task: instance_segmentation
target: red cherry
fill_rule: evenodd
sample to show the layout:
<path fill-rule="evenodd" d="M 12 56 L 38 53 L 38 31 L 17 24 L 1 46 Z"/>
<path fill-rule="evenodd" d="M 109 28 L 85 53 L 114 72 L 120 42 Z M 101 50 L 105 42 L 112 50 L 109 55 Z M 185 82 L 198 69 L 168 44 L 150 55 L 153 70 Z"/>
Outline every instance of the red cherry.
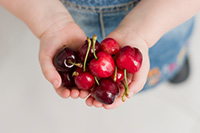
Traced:
<path fill-rule="evenodd" d="M 122 48 L 118 54 L 117 53 L 115 60 L 116 58 L 116 62 L 117 66 L 121 69 L 125 69 L 130 73 L 134 73 L 138 71 L 140 69 L 142 61 L 142 55 L 140 51 L 138 50 L 140 49 L 134 48 L 129 47 L 131 46 L 126 46 Z"/>
<path fill-rule="evenodd" d="M 83 72 L 82 69 L 78 68 L 77 68 L 75 72 L 73 74 L 75 83 L 78 89 L 83 90 L 88 90 L 92 88 L 95 82 L 95 80 L 93 76 L 88 72 Z"/>
<path fill-rule="evenodd" d="M 115 67 L 115 63 L 111 55 L 109 55 L 109 54 L 102 51 L 98 53 L 97 54 L 97 59 L 95 59 L 95 58 L 90 61 L 89 65 L 89 69 L 92 75 L 93 75 L 100 78 L 105 78 L 111 76 L 114 71 Z"/>
<path fill-rule="evenodd" d="M 81 62 L 84 62 L 85 58 L 88 48 L 88 40 L 85 41 L 85 42 L 78 51 L 78 56 Z M 94 54 L 92 53 L 94 53 L 93 49 L 92 45 L 93 47 L 93 43 L 92 39 L 90 39 L 91 41 L 91 46 L 88 54 L 87 61 L 88 63 L 93 57 L 94 59 Z M 100 50 L 101 52 L 101 46 L 98 41 L 96 41 L 95 46 L 95 51 L 97 54 Z"/>
<path fill-rule="evenodd" d="M 115 98 L 119 93 L 119 87 L 117 85 L 112 79 L 108 78 L 104 78 L 99 81 L 99 86 L 95 87 L 92 93 L 92 96 L 98 101 L 104 104 L 112 104 L 114 102 Z"/>
<path fill-rule="evenodd" d="M 117 67 L 117 72 L 115 73 L 114 71 L 112 75 L 111 74 L 111 79 L 113 79 L 113 81 L 118 83 L 122 81 L 124 78 L 124 70 L 120 69 Z M 115 75 L 116 75 L 116 76 L 115 77 Z"/>
<path fill-rule="evenodd" d="M 116 54 L 120 51 L 120 45 L 112 38 L 108 38 L 104 39 L 101 43 L 101 45 L 102 51 L 103 51 L 111 55 Z"/>
<path fill-rule="evenodd" d="M 58 51 L 54 57 L 53 61 L 54 65 L 58 71 L 63 71 L 67 72 L 73 70 L 74 67 L 77 60 L 77 53 L 73 50 L 65 46 L 63 47 L 59 50 Z"/>

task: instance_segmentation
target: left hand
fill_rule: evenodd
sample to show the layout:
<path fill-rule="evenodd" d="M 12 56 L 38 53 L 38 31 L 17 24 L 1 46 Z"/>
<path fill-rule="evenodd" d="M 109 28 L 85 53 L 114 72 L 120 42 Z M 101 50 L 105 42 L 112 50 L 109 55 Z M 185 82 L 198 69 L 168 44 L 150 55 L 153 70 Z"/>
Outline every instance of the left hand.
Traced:
<path fill-rule="evenodd" d="M 127 78 L 128 83 L 129 91 L 130 92 L 128 97 L 126 97 L 125 101 L 127 100 L 133 95 L 137 93 L 141 90 L 142 90 L 146 82 L 149 69 L 150 66 L 148 52 L 148 46 L 145 41 L 136 34 L 135 35 L 131 34 L 124 34 L 126 33 L 122 31 L 124 30 L 117 28 L 119 29 L 117 29 L 108 35 L 108 37 L 114 38 L 121 46 L 122 47 L 128 45 L 129 45 L 132 47 L 136 47 L 141 51 L 143 58 L 142 65 L 139 71 L 133 74 L 128 73 Z M 89 106 L 94 106 L 98 108 L 102 107 L 106 109 L 113 109 L 119 106 L 124 103 L 122 100 L 122 96 L 125 90 L 123 86 L 121 86 L 120 89 L 120 93 L 116 98 L 113 104 L 109 105 L 106 105 L 101 103 L 96 100 L 91 96 L 89 96 L 86 100 L 86 104 Z"/>

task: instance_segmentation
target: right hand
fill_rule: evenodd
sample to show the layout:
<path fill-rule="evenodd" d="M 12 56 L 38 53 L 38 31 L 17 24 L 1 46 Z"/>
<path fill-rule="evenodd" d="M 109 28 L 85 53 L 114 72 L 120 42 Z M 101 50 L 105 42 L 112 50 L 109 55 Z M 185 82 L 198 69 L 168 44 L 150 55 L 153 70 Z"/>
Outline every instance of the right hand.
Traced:
<path fill-rule="evenodd" d="M 62 80 L 59 74 L 53 64 L 53 58 L 56 53 L 59 49 L 65 45 L 73 49 L 73 50 L 77 50 L 85 41 L 86 40 L 86 36 L 84 33 L 76 23 L 72 21 L 68 22 L 64 22 L 60 23 L 60 22 L 53 25 L 41 36 L 40 40 L 41 40 L 40 44 L 39 59 L 42 71 L 45 77 L 54 87 L 56 92 L 63 98 L 67 98 L 69 97 L 76 98 L 80 97 L 81 98 L 85 98 L 89 95 L 89 91 L 79 91 L 79 90 L 75 88 L 71 89 L 66 88 L 61 86 Z"/>

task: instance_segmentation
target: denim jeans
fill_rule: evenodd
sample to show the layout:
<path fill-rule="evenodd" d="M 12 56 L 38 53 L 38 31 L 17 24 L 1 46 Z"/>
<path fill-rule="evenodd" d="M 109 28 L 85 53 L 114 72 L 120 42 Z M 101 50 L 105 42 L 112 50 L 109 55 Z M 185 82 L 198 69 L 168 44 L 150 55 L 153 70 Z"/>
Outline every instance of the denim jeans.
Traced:
<path fill-rule="evenodd" d="M 136 6 L 139 0 L 61 0 L 68 10 L 77 24 L 79 25 L 88 37 L 92 37 L 96 33 L 99 43 L 111 32 L 115 30 L 115 29 L 120 23 L 130 10 Z M 155 45 L 149 49 L 150 65 L 150 69 L 147 81 L 145 86 L 143 90 L 154 87 L 160 83 L 168 80 L 174 76 L 178 72 L 182 66 L 188 53 L 188 49 L 189 39 L 192 34 L 193 29 L 194 25 L 194 18 L 191 19 L 178 26 L 171 30 L 161 37 L 159 41 Z"/>

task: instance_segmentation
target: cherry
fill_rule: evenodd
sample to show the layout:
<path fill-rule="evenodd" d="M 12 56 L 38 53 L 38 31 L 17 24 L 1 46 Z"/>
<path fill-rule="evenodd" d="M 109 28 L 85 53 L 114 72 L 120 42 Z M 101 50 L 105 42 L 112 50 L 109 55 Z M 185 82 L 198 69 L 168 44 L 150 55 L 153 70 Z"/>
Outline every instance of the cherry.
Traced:
<path fill-rule="evenodd" d="M 82 45 L 78 51 L 78 56 L 81 62 L 84 62 L 85 58 L 88 48 L 88 38 L 83 45 Z M 91 45 L 93 46 L 94 41 L 92 40 L 95 40 L 96 42 L 95 43 L 95 47 L 94 48 L 96 53 L 99 53 L 97 52 L 101 51 L 101 46 L 99 42 L 94 39 L 97 39 L 94 37 L 96 37 L 94 34 L 93 38 L 89 39 L 91 40 Z M 90 47 L 89 54 L 88 52 L 87 62 L 89 62 L 93 57 L 94 59 L 94 52 L 93 47 Z"/>
<path fill-rule="evenodd" d="M 123 86 L 124 84 L 125 90 L 125 91 L 122 96 L 122 101 L 126 100 L 124 99 L 126 98 L 124 97 L 129 95 L 129 90 L 127 80 L 127 76 L 126 78 L 127 72 L 131 73 L 135 73 L 135 72 L 139 71 L 140 67 L 141 67 L 142 59 L 142 55 L 140 51 L 138 50 L 140 49 L 134 48 L 129 47 L 131 46 L 126 46 L 124 47 L 120 50 L 120 51 L 115 57 L 117 66 L 121 69 L 124 69 L 124 71 L 125 85 L 122 81 Z"/>
<path fill-rule="evenodd" d="M 93 76 L 88 72 L 87 73 L 87 69 L 86 64 L 87 60 L 91 45 L 91 41 L 90 38 L 87 38 L 88 44 L 88 46 L 85 57 L 84 58 L 84 64 L 82 70 L 81 68 L 77 68 L 75 72 L 73 74 L 75 82 L 76 85 L 78 89 L 84 90 L 88 90 L 92 88 L 95 82 L 95 80 Z"/>
<path fill-rule="evenodd" d="M 73 74 L 75 83 L 78 89 L 83 90 L 88 90 L 92 88 L 95 82 L 95 80 L 93 76 L 88 72 L 82 72 L 84 71 L 80 68 L 77 68 L 75 72 Z"/>
<path fill-rule="evenodd" d="M 74 67 L 77 60 L 77 53 L 73 50 L 65 46 L 60 49 L 58 51 L 54 57 L 53 60 L 54 65 L 58 71 L 63 71 L 67 72 L 73 70 Z"/>
<path fill-rule="evenodd" d="M 121 69 L 125 69 L 130 73 L 134 73 L 138 71 L 140 69 L 142 61 L 142 55 L 140 51 L 138 50 L 140 49 L 134 48 L 129 47 L 131 46 L 126 46 L 122 48 L 118 54 L 117 53 L 115 57 L 117 66 Z"/>
<path fill-rule="evenodd" d="M 120 69 L 116 66 L 115 67 L 115 71 L 111 76 L 111 80 L 112 78 L 114 82 L 120 83 L 124 78 L 124 70 Z"/>
<path fill-rule="evenodd" d="M 59 72 L 60 75 L 62 80 L 62 86 L 67 87 L 74 87 L 75 86 L 74 79 L 72 76 L 72 73 L 70 72 Z"/>
<path fill-rule="evenodd" d="M 114 102 L 115 98 L 119 93 L 119 87 L 117 85 L 112 79 L 108 78 L 103 78 L 99 81 L 99 85 L 96 87 L 94 89 L 92 93 L 92 96 L 98 101 L 104 104 L 112 104 Z"/>
<path fill-rule="evenodd" d="M 114 71 L 115 67 L 115 63 L 112 57 L 112 56 L 105 52 L 101 51 L 102 52 L 97 53 L 97 58 L 92 59 L 89 64 L 89 69 L 92 75 L 93 75 L 100 78 L 105 78 L 111 76 Z"/>
<path fill-rule="evenodd" d="M 101 43 L 101 47 L 102 51 L 103 51 L 111 55 L 117 54 L 120 50 L 120 45 L 112 38 L 108 38 L 104 39 Z"/>

